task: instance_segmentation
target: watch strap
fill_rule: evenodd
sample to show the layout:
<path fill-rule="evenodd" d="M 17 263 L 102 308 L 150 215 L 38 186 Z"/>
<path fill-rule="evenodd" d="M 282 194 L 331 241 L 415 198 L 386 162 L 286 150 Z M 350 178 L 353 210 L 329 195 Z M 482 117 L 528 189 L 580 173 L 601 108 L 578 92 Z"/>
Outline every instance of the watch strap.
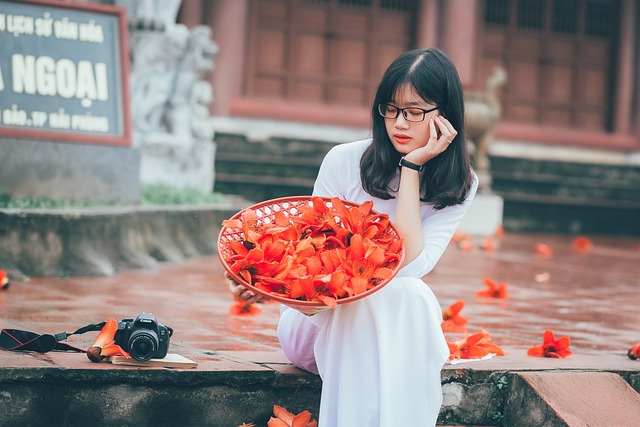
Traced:
<path fill-rule="evenodd" d="M 410 169 L 420 172 L 424 169 L 424 164 L 422 165 L 418 165 L 409 161 L 404 158 L 406 157 L 402 157 L 399 162 L 399 166 L 402 167 L 406 167 Z"/>

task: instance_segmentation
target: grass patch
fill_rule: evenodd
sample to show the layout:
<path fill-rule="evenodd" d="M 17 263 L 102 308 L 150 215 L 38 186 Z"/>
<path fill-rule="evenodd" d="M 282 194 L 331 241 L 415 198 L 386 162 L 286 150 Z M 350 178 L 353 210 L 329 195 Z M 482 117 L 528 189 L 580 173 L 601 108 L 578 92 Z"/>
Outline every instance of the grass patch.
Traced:
<path fill-rule="evenodd" d="M 193 189 L 178 189 L 162 184 L 153 184 L 155 185 L 143 186 L 141 189 L 141 205 L 191 205 L 219 203 L 225 201 L 225 197 L 218 193 L 206 193 Z"/>
<path fill-rule="evenodd" d="M 225 196 L 218 193 L 207 193 L 192 189 L 180 189 L 162 184 L 155 184 L 141 187 L 139 204 L 129 202 L 114 200 L 110 201 L 85 198 L 86 199 L 59 199 L 35 197 L 27 197 L 13 198 L 7 194 L 0 194 L 0 208 L 9 209 L 63 209 L 93 207 L 118 206 L 128 206 L 141 205 L 145 206 L 168 205 L 194 205 L 219 203 L 225 201 Z"/>

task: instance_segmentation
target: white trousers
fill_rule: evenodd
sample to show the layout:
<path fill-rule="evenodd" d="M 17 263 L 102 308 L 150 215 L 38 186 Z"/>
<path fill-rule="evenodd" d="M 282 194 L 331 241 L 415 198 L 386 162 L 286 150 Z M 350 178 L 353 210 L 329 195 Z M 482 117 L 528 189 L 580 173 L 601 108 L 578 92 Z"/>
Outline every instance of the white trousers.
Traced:
<path fill-rule="evenodd" d="M 424 427 L 435 426 L 442 401 L 441 370 L 449 355 L 448 348 L 441 329 L 442 316 L 440 307 L 434 294 L 422 280 L 410 277 L 396 277 L 382 289 L 360 300 L 339 306 L 334 310 L 327 310 L 310 317 L 288 307 L 282 307 L 278 329 L 278 336 L 284 352 L 295 365 L 320 375 L 323 382 L 318 427 L 390 427 L 414 425 Z"/>

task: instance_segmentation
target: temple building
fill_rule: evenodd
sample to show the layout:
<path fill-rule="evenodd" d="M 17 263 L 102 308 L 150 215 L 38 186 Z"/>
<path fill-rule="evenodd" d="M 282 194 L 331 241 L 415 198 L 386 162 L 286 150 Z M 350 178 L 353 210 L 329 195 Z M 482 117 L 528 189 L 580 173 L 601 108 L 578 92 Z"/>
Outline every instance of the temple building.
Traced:
<path fill-rule="evenodd" d="M 178 20 L 190 26 L 210 25 L 219 50 L 211 80 L 216 95 L 212 110 L 214 116 L 248 117 L 363 127 L 369 126 L 370 104 L 375 88 L 387 65 L 401 52 L 416 47 L 438 47 L 444 50 L 457 65 L 465 90 L 482 92 L 489 77 L 496 67 L 504 68 L 508 78 L 498 90 L 503 112 L 495 128 L 495 139 L 632 152 L 640 150 L 640 5 L 634 0 L 235 0 L 183 0 Z"/>

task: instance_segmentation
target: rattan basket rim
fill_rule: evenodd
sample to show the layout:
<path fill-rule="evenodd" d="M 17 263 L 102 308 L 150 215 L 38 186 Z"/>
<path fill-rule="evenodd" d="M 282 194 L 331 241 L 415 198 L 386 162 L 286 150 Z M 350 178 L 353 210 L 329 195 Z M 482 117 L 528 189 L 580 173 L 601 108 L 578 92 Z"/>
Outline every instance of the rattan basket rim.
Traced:
<path fill-rule="evenodd" d="M 244 279 L 233 272 L 223 256 L 226 250 L 224 237 L 228 234 L 229 227 L 222 226 L 218 236 L 217 249 L 217 255 L 223 267 L 229 276 L 236 282 L 241 284 L 257 294 L 270 299 L 295 308 L 319 308 L 323 307 L 330 308 L 320 301 L 296 300 L 267 292 L 248 283 Z M 229 218 L 232 219 L 239 219 L 243 213 L 249 210 L 260 211 L 264 208 L 287 203 L 293 203 L 297 206 L 303 204 L 309 204 L 315 196 L 287 196 L 263 201 L 244 208 Z M 404 259 L 405 251 L 404 245 L 402 245 L 398 265 L 394 270 L 393 275 L 365 292 L 349 297 L 336 299 L 338 305 L 347 303 L 358 300 L 378 291 L 392 280 L 398 272 Z M 339 200 L 346 206 L 356 207 L 361 205 L 358 203 L 342 199 Z M 389 221 L 389 226 L 399 238 L 400 234 L 393 223 Z M 333 197 L 318 197 L 323 200 L 330 203 Z M 371 213 L 380 214 L 380 213 L 372 209 Z"/>

